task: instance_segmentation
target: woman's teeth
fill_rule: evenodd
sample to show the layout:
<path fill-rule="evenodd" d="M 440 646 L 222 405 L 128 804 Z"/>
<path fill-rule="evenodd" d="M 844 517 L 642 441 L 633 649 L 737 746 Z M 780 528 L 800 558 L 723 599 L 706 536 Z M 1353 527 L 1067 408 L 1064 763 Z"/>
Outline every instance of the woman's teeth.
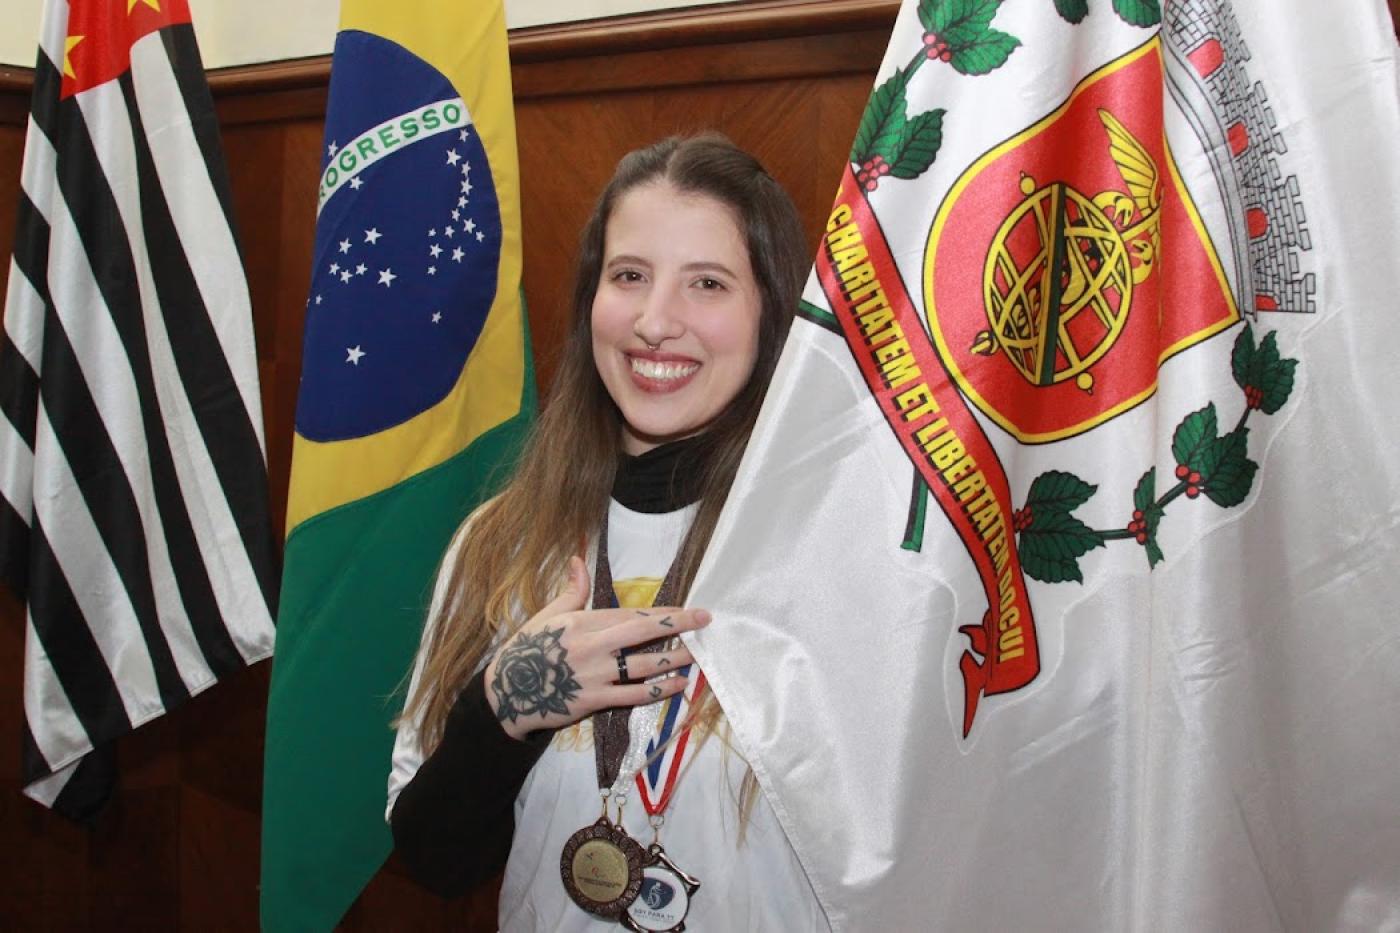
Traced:
<path fill-rule="evenodd" d="M 699 367 L 699 363 L 660 362 L 631 357 L 630 361 L 633 372 L 645 378 L 657 380 L 672 380 L 684 378 L 695 372 Z"/>

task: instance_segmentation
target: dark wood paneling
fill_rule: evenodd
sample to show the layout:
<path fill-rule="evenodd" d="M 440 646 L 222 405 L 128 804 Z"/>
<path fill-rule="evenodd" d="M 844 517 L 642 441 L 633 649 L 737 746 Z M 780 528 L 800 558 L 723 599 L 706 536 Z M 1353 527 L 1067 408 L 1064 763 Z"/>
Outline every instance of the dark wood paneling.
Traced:
<path fill-rule="evenodd" d="M 526 291 L 542 386 L 548 386 L 567 314 L 568 279 L 578 230 L 621 153 L 670 133 L 717 128 L 760 156 L 795 197 L 814 244 L 896 10 L 898 0 L 773 0 L 519 32 L 511 40 L 522 175 Z M 269 665 L 260 665 L 117 743 L 122 787 L 91 831 L 74 827 L 21 797 L 18 785 L 23 614 L 0 589 L 0 929 L 256 929 L 263 726 Z M 320 57 L 210 73 L 232 181 L 236 219 L 252 297 L 275 522 L 283 521 L 314 223 L 316 183 L 330 60 Z M 496 883 L 450 903 L 419 890 L 392 857 L 346 915 L 343 930 L 494 930 Z M 0 68 L 0 258 L 10 253 L 31 74 L 24 69 Z M 0 293 L 9 270 L 0 264 Z"/>

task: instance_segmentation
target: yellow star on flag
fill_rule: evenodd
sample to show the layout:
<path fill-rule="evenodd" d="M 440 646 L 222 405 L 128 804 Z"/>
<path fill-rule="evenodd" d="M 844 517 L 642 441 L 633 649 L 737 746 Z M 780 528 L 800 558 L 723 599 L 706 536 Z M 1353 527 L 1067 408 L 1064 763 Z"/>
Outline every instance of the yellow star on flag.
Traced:
<path fill-rule="evenodd" d="M 128 4 L 128 16 L 130 14 L 138 2 L 144 3 L 155 11 L 159 12 L 160 10 L 159 0 L 127 0 Z"/>
<path fill-rule="evenodd" d="M 76 78 L 71 62 L 70 53 L 85 37 L 81 35 L 75 36 L 71 35 L 65 38 L 65 46 L 63 64 L 63 71 L 64 75 L 70 78 Z"/>

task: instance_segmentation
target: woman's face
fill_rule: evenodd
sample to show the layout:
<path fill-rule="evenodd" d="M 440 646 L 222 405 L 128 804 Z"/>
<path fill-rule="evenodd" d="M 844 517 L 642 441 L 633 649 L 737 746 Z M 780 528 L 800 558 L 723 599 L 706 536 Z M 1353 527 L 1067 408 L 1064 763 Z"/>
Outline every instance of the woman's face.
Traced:
<path fill-rule="evenodd" d="M 606 228 L 602 269 L 591 314 L 594 361 L 600 377 L 623 416 L 623 448 L 628 454 L 640 454 L 662 443 L 696 434 L 722 413 L 746 383 L 757 359 L 761 297 L 741 230 L 731 209 L 707 195 L 680 192 L 665 181 L 635 187 L 618 199 Z"/>

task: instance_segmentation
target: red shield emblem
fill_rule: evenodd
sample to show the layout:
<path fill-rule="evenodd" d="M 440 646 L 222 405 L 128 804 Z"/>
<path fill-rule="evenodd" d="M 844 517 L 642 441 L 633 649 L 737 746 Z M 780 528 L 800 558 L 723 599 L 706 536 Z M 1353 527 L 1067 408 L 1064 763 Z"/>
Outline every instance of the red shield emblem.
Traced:
<path fill-rule="evenodd" d="M 935 219 L 925 257 L 924 286 L 930 329 L 941 356 L 964 393 L 991 419 L 1024 443 L 1042 443 L 1082 433 L 1149 398 L 1155 390 L 1160 362 L 1236 322 L 1240 316 L 1206 229 L 1175 167 L 1163 130 L 1163 62 L 1156 38 L 1088 76 L 1056 111 L 979 158 L 954 185 Z"/>

